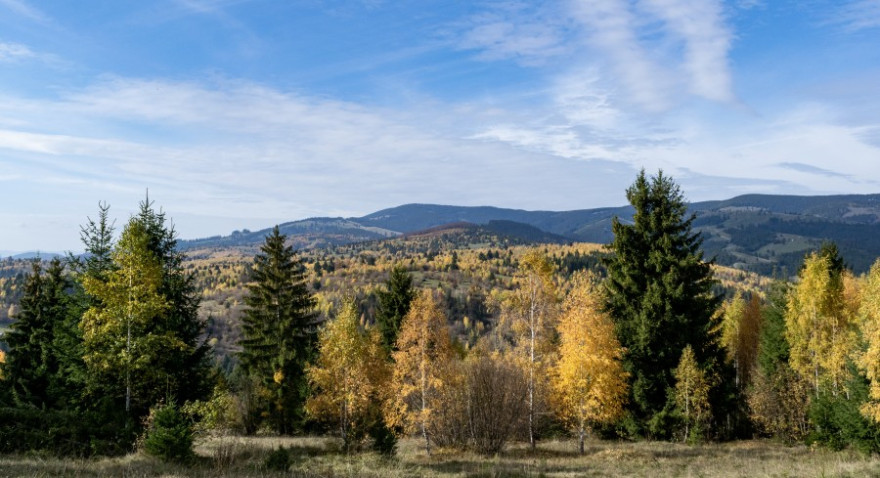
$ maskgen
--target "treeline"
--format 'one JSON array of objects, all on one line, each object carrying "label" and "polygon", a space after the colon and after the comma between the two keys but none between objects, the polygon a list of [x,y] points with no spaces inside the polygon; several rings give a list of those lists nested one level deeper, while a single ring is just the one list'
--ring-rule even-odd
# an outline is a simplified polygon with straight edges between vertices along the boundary
[{"label": "treeline", "polygon": [[[338,274],[344,263],[331,256],[304,261],[276,226],[252,262],[226,281],[217,269],[186,269],[164,216],[145,201],[114,243],[105,208],[82,229],[87,255],[44,267],[37,261],[26,280],[18,316],[5,337],[9,350],[0,369],[0,451],[45,450],[83,455],[129,451],[139,435],[155,455],[183,459],[191,454],[193,429],[208,432],[330,433],[339,437],[348,453],[367,447],[391,455],[400,436],[419,436],[428,454],[436,447],[463,448],[486,454],[498,453],[511,440],[537,441],[566,432],[577,437],[581,453],[587,436],[696,442],[761,436],[880,452],[880,261],[863,278],[851,274],[832,243],[807,256],[794,284],[779,280],[766,295],[751,283],[725,299],[714,270],[701,253],[701,242],[677,184],[661,173],[649,178],[643,171],[626,193],[635,211],[632,222],[612,221],[614,239],[603,253],[552,255],[537,247],[516,256],[507,248],[460,256],[435,249],[437,238],[426,238],[425,260],[441,263],[449,275],[474,262],[490,284],[499,264],[515,267],[505,289],[467,290],[474,302],[452,307],[439,282],[417,280],[428,271],[414,262],[397,262],[375,293],[363,294],[345,274],[332,285],[348,297],[327,300],[327,274]],[[204,288],[228,290],[245,283],[236,348],[224,367],[210,367],[210,346],[198,315],[200,292],[192,271],[210,276]],[[374,268],[377,255],[348,245],[352,260]],[[491,315],[476,309],[491,303]],[[723,277],[726,284],[743,278]]]}]

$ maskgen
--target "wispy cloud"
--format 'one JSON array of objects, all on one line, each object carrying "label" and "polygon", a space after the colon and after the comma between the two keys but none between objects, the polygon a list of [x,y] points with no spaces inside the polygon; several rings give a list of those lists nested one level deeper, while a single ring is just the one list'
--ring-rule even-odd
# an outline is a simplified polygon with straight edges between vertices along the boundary
[{"label": "wispy cloud", "polygon": [[672,83],[666,70],[652,60],[640,41],[637,29],[640,23],[635,14],[631,11],[629,2],[625,0],[573,0],[571,6],[573,15],[586,29],[590,42],[606,55],[630,94],[634,96],[635,102],[652,111],[664,110],[670,105],[669,92]]},{"label": "wispy cloud", "polygon": [[842,174],[837,172],[803,163],[795,162],[783,162],[776,165],[779,167],[805,173],[818,175],[828,177],[836,178],[851,179],[853,176],[846,174]]},{"label": "wispy cloud", "polygon": [[1,5],[14,13],[29,20],[39,23],[49,23],[50,21],[48,17],[39,10],[22,0],[0,0],[0,5]]},{"label": "wispy cloud", "polygon": [[16,43],[0,43],[0,62],[6,62],[32,58],[36,56],[34,52],[31,49],[24,45]]},{"label": "wispy cloud", "polygon": [[728,60],[732,39],[732,35],[723,18],[723,5],[717,0],[694,1],[690,0],[644,0],[644,5],[667,24],[669,32],[680,39],[684,44],[684,65],[693,93],[714,101],[728,102],[733,100],[732,83]]},{"label": "wispy cloud", "polygon": [[541,2],[530,3],[520,2],[506,2],[497,5],[488,11],[473,16],[455,27],[455,31],[448,34],[459,49],[479,51],[478,59],[491,61],[512,59],[526,65],[541,65],[551,58],[557,57],[568,51],[566,20],[552,4]]},{"label": "wispy cloud", "polygon": [[841,25],[848,30],[855,31],[867,29],[880,28],[880,1],[876,0],[850,0],[843,3],[836,11],[836,16],[833,21]]}]

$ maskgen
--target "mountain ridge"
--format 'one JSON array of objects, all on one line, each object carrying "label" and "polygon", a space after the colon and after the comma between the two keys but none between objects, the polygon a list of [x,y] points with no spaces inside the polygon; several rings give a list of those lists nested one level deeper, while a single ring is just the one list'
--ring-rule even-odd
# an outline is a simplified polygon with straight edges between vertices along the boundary
[{"label": "mountain ridge", "polygon": [[[694,228],[703,234],[706,257],[716,257],[718,263],[770,275],[780,269],[789,274],[795,271],[804,254],[827,240],[837,242],[845,258],[856,272],[864,272],[880,254],[880,194],[808,196],[749,194],[728,199],[688,203],[689,212],[696,216]],[[316,217],[279,224],[280,231],[290,236],[298,248],[328,247],[356,242],[376,241],[454,223],[469,223],[486,226],[492,221],[505,221],[504,234],[540,243],[536,229],[556,237],[555,241],[609,243],[613,237],[611,226],[614,216],[626,221],[632,218],[632,206],[607,207],[566,211],[534,211],[486,206],[461,206],[409,203],[357,217],[342,218]],[[238,231],[228,236],[180,241],[182,250],[216,247],[244,247],[256,249],[271,228],[257,231]]]}]

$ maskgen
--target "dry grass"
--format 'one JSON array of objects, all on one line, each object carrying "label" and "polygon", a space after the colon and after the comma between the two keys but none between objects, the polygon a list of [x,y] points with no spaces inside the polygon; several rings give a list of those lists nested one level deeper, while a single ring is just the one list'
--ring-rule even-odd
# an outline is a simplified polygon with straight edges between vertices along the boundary
[{"label": "dry grass", "polygon": [[[512,445],[500,456],[484,457],[468,453],[441,450],[429,457],[421,450],[419,440],[403,440],[397,459],[387,460],[370,453],[347,456],[339,452],[337,442],[330,438],[223,437],[204,440],[196,449],[198,459],[189,466],[166,464],[138,453],[123,457],[86,460],[64,459],[35,456],[0,456],[0,476],[52,477],[57,476],[86,477],[214,477],[218,476],[385,477],[589,477],[593,476],[696,477],[880,477],[880,457],[869,457],[850,452],[834,452],[801,446],[789,447],[766,441],[751,441],[693,446],[660,442],[589,442],[584,456],[577,456],[573,441],[543,442],[533,454],[525,444]],[[288,473],[269,472],[262,466],[266,456],[279,445],[290,449],[293,463]]]}]

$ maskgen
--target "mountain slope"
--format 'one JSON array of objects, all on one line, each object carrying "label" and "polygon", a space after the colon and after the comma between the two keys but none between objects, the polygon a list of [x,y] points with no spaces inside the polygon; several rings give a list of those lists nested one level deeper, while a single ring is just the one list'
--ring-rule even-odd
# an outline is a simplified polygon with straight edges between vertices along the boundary
[{"label": "mountain slope", "polygon": [[[880,254],[880,194],[874,195],[801,196],[746,195],[727,200],[692,203],[689,208],[697,217],[694,225],[704,236],[704,248],[707,258],[715,257],[719,263],[769,275],[777,271],[790,274],[797,270],[805,253],[818,247],[825,239],[836,242],[849,265],[857,272],[865,272]],[[321,247],[382,239],[456,223],[470,223],[484,226],[517,241],[534,243],[570,241],[608,243],[612,239],[611,224],[614,217],[630,221],[634,210],[629,206],[567,211],[530,211],[489,207],[471,207],[418,204],[408,204],[383,210],[358,218],[315,218],[282,224],[281,231],[293,237],[294,244],[300,248]],[[257,248],[269,229],[255,232],[245,231],[228,236],[181,242],[182,248],[235,247]]]}]

